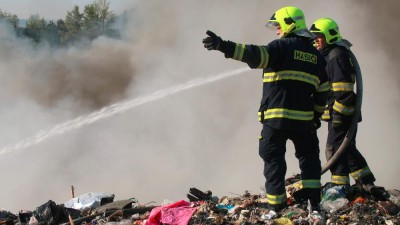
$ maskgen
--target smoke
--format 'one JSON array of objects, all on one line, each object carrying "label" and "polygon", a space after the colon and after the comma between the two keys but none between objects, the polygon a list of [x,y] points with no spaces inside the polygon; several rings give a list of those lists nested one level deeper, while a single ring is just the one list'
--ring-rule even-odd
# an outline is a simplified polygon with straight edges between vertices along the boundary
[{"label": "smoke", "polygon": [[355,7],[357,14],[356,18],[353,20],[364,21],[360,25],[362,29],[366,31],[363,37],[369,43],[372,50],[377,50],[382,49],[388,56],[391,60],[391,62],[396,62],[399,58],[398,52],[400,47],[397,43],[397,36],[400,32],[400,27],[395,25],[394,21],[400,19],[400,16],[397,12],[398,2],[394,1],[376,2],[367,3],[367,2],[358,0],[354,2],[348,2],[349,7]]},{"label": "smoke", "polygon": [[[363,1],[359,1],[347,2],[347,6],[353,9],[354,17],[343,24],[348,27],[346,33],[353,33],[354,51],[358,57],[364,78],[364,96],[362,114],[364,122],[360,124],[359,133],[358,144],[361,151],[364,155],[377,178],[377,183],[384,186],[398,189],[400,181],[396,171],[399,171],[400,167],[398,159],[390,157],[398,154],[398,150],[400,143],[397,137],[398,136],[400,121],[397,117],[400,108],[399,91],[400,80],[399,75],[400,67],[398,63],[400,59],[398,54],[400,47],[397,43],[397,37],[400,33],[400,27],[393,24],[393,22],[400,18],[396,10],[399,5],[397,1],[391,1],[367,3]],[[350,24],[354,21],[354,26]]]},{"label": "smoke", "polygon": [[[261,127],[257,120],[257,113],[262,87],[260,70],[252,70],[241,75],[221,80],[142,105],[131,110],[55,137],[17,153],[3,156],[0,160],[0,168],[2,172],[1,207],[8,210],[33,209],[51,199],[62,204],[71,198],[70,185],[74,185],[76,195],[92,192],[106,192],[115,194],[117,199],[136,198],[141,202],[184,199],[189,188],[210,189],[217,195],[233,193],[241,194],[245,189],[255,193],[264,183],[261,160],[258,155],[258,137]],[[3,26],[0,30],[1,39],[0,72],[1,80],[0,97],[1,145],[7,145],[31,136],[42,130],[105,106],[124,100],[132,99],[201,77],[213,75],[243,67],[242,63],[225,59],[221,53],[204,49],[201,42],[208,28],[225,39],[243,43],[266,44],[277,36],[263,26],[276,9],[288,5],[292,5],[292,1],[255,1],[250,4],[239,1],[175,1],[147,1],[130,3],[124,7],[132,11],[128,28],[123,31],[121,41],[103,38],[61,50],[56,50],[43,46],[33,49],[28,41],[19,39]],[[318,17],[330,17],[338,21],[343,36],[354,44],[353,50],[360,63],[364,78],[363,122],[359,125],[358,146],[378,179],[377,184],[390,188],[399,188],[400,181],[396,173],[399,167],[395,157],[399,141],[397,137],[399,122],[396,114],[399,106],[397,69],[393,39],[399,32],[393,29],[393,36],[382,32],[372,36],[371,23],[387,24],[390,19],[384,17],[369,19],[374,9],[361,1],[351,3],[310,1],[296,4],[305,12],[309,26]],[[287,150],[288,175],[298,172],[298,163],[289,141]],[[319,131],[322,160],[324,156],[326,128],[324,124]],[[396,0],[378,6],[383,10],[391,10]],[[329,180],[329,171],[323,178]]]}]

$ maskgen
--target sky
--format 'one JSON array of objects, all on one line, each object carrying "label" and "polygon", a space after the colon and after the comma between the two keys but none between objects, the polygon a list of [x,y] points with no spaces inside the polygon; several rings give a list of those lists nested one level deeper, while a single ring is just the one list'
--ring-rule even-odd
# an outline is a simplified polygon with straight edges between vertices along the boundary
[{"label": "sky", "polygon": [[[128,27],[121,32],[121,40],[100,38],[63,49],[52,49],[46,46],[33,48],[29,40],[16,37],[12,30],[0,25],[0,143],[0,149],[34,137],[41,141],[0,156],[0,167],[2,182],[0,189],[0,208],[16,212],[20,210],[32,210],[50,200],[62,205],[72,198],[70,187],[74,186],[76,196],[90,192],[103,192],[115,194],[115,201],[135,197],[142,203],[186,199],[186,194],[191,187],[212,191],[216,195],[242,194],[246,190],[256,194],[264,184],[263,163],[258,154],[258,137],[262,126],[256,120],[262,85],[260,70],[250,70],[199,86],[186,85],[186,89],[161,98],[150,98],[156,93],[201,78],[205,79],[246,67],[243,63],[224,58],[220,52],[205,50],[201,42],[207,30],[211,30],[224,39],[246,44],[266,44],[276,38],[276,33],[265,28],[265,24],[275,10],[294,3],[290,1],[255,0],[250,3],[239,0],[223,0],[119,1],[111,0],[111,10],[117,13],[133,8]],[[400,144],[399,93],[399,46],[394,44],[400,28],[393,25],[389,33],[382,24],[388,24],[396,13],[397,0],[386,0],[384,4],[359,1],[325,1],[309,0],[295,3],[305,12],[307,26],[320,17],[331,17],[338,22],[343,37],[353,43],[352,49],[358,60],[363,74],[363,95],[362,122],[358,127],[357,145],[377,178],[376,184],[391,189],[400,189],[398,148]],[[16,1],[2,1],[1,9],[23,18],[37,13],[47,19],[63,18],[75,3],[82,7],[91,1],[50,0]],[[46,136],[46,132],[72,125],[72,121],[82,121],[82,116],[105,112],[111,105],[139,99],[143,102],[132,108],[52,136]],[[289,140],[287,147],[288,176],[299,172],[292,144]],[[324,123],[319,131],[321,154],[321,162],[325,162],[324,152],[327,127]],[[328,181],[330,175],[328,171],[323,177],[323,181]],[[389,12],[384,14],[375,11]]]}]

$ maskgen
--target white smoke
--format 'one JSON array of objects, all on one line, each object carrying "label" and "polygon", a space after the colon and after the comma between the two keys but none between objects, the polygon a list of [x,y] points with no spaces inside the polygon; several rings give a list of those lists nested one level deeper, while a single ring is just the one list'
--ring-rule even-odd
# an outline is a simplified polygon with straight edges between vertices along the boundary
[{"label": "white smoke", "polygon": [[[62,204],[71,198],[70,185],[76,186],[75,195],[99,191],[116,194],[116,199],[135,197],[141,202],[184,199],[189,188],[210,189],[217,195],[224,195],[230,192],[241,194],[245,189],[256,193],[264,183],[262,160],[258,157],[258,137],[261,127],[257,120],[257,111],[261,93],[261,71],[253,70],[240,75],[220,80],[141,105],[130,110],[48,139],[14,154],[3,155],[0,159],[0,168],[3,183],[0,194],[1,207],[8,210],[33,209],[51,199]],[[97,39],[85,48],[75,46],[64,50],[52,50],[48,48],[32,49],[29,42],[17,38],[7,29],[1,27],[0,96],[1,146],[16,143],[34,135],[40,130],[47,130],[58,124],[68,121],[107,105],[148,95],[157,91],[201,77],[242,68],[245,64],[225,59],[220,52],[210,52],[203,48],[201,41],[208,28],[225,39],[243,43],[266,44],[277,36],[264,27],[266,21],[276,9],[288,5],[292,5],[292,1],[256,1],[249,3],[237,0],[211,1],[173,1],[147,1],[135,2],[125,8],[133,10],[129,29],[123,31],[123,40]],[[339,23],[343,36],[354,43],[354,51],[360,63],[364,78],[363,122],[359,126],[357,144],[378,179],[377,184],[390,188],[399,188],[400,182],[397,173],[399,166],[395,156],[399,140],[394,136],[398,133],[399,119],[395,116],[399,103],[398,83],[394,82],[395,63],[384,50],[380,51],[370,47],[372,43],[364,35],[368,30],[363,21],[353,21],[354,16],[347,3],[334,1],[309,1],[295,4],[305,12],[308,26],[319,17],[331,17]],[[298,172],[298,164],[290,141],[287,150],[288,175]],[[324,124],[319,133],[321,145],[321,159],[325,159],[324,155],[326,132]],[[325,180],[329,180],[329,172],[323,176]]]}]

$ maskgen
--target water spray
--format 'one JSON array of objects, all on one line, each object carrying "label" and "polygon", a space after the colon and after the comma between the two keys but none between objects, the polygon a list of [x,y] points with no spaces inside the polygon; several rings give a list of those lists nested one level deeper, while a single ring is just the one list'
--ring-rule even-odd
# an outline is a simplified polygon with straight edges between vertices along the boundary
[{"label": "water spray", "polygon": [[4,147],[0,149],[0,156],[9,153],[14,153],[40,143],[52,137],[63,134],[69,131],[80,128],[83,126],[91,124],[99,120],[104,119],[129,110],[140,105],[154,101],[173,94],[199,86],[213,82],[245,72],[250,70],[250,68],[246,67],[245,68],[241,68],[231,71],[218,74],[213,76],[194,79],[182,84],[177,85],[157,91],[151,94],[130,100],[120,102],[104,107],[89,114],[81,116],[63,123],[58,124],[49,129],[40,131],[35,135],[22,140],[16,143]]}]

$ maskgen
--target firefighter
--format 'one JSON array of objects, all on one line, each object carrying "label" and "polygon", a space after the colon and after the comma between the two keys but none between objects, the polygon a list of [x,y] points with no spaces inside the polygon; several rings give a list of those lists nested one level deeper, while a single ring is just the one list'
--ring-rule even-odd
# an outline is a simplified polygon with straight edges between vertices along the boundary
[{"label": "firefighter", "polygon": [[303,11],[291,5],[277,10],[269,20],[266,26],[276,31],[279,38],[266,45],[241,44],[223,39],[210,31],[205,32],[209,36],[203,39],[204,47],[208,49],[221,51],[226,57],[246,63],[251,69],[263,69],[263,92],[258,117],[263,126],[259,140],[259,154],[264,162],[264,175],[266,179],[265,187],[266,187],[268,207],[275,212],[287,207],[287,199],[284,180],[287,168],[285,157],[287,140],[294,142],[295,154],[299,161],[301,172],[301,178],[303,189],[307,191],[306,196],[316,211],[320,202],[321,178],[321,162],[319,156],[319,142],[316,131],[320,126],[320,117],[323,112],[330,87],[325,69],[325,61],[323,57],[313,46],[314,35],[307,30]]},{"label": "firefighter", "polygon": [[[315,46],[322,54],[325,58],[327,62],[326,70],[332,86],[327,103],[327,106],[321,119],[328,122],[328,134],[326,146],[326,157],[328,161],[331,158],[341,145],[350,127],[355,108],[356,96],[354,89],[356,71],[351,59],[350,49],[351,43],[343,39],[340,33],[339,28],[336,22],[329,18],[320,18],[312,24],[310,31],[316,35]],[[356,147],[356,132],[350,141],[349,145],[343,154],[334,165],[330,168],[331,174],[331,182],[336,185],[350,185],[350,179],[349,174],[353,177],[357,184],[365,191],[372,194],[379,194],[385,190],[381,187],[374,186],[375,178],[365,159]],[[361,122],[361,118],[358,122]]]}]

